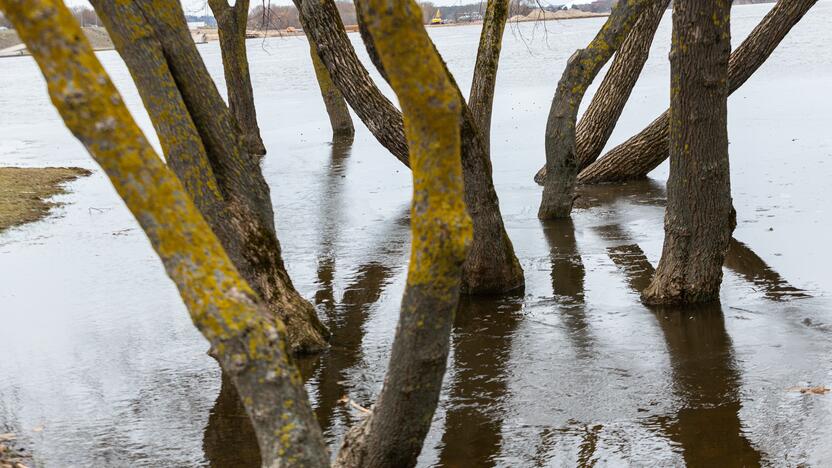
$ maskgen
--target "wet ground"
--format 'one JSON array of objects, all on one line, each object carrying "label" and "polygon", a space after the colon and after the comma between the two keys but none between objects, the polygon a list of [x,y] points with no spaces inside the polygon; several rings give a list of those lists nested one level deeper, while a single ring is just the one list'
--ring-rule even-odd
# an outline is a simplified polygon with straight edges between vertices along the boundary
[{"label": "wet ground", "polygon": [[[492,144],[496,184],[507,227],[526,273],[526,290],[517,296],[466,300],[460,305],[442,399],[419,463],[423,466],[830,466],[832,454],[832,395],[803,394],[794,387],[832,386],[832,331],[829,210],[832,146],[829,80],[832,75],[832,51],[823,45],[832,3],[822,0],[796,28],[762,69],[730,99],[730,129],[733,189],[738,225],[726,264],[721,304],[697,309],[651,311],[637,301],[661,252],[665,165],[644,182],[583,190],[572,221],[541,224],[535,217],[541,191],[531,179],[543,160],[543,129],[554,86],[568,56],[591,38],[603,20],[513,25],[506,36],[496,98]],[[15,432],[41,466],[256,466],[257,448],[231,387],[226,385],[148,243],[100,171],[62,125],[29,58],[6,59],[0,81],[0,153],[4,164],[81,166],[96,169],[94,176],[73,182],[56,216],[0,234],[0,433]],[[333,449],[361,413],[339,402],[344,395],[367,407],[381,388],[404,282],[409,245],[409,173],[360,126],[354,142],[332,142],[303,37],[249,42],[261,127],[269,151],[263,170],[271,185],[286,262],[297,288],[312,302],[335,334],[329,351],[301,362],[318,418]],[[669,21],[666,17],[650,60],[611,142],[618,143],[653,119],[667,104]],[[468,89],[478,36],[475,26],[430,31],[461,85]],[[100,53],[143,128],[151,129],[122,63],[113,52]],[[768,4],[734,9],[735,45],[769,9]],[[218,49],[211,44],[200,46],[211,71],[223,88]]]}]

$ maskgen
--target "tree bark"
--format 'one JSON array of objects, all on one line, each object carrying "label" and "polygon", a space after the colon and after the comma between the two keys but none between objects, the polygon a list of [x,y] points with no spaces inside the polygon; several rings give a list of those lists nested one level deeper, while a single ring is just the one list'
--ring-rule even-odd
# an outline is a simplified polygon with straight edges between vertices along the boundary
[{"label": "tree bark", "polygon": [[490,133],[494,94],[502,40],[509,9],[509,0],[489,0],[485,12],[469,98],[469,106],[481,135],[483,145],[490,155]]},{"label": "tree bark", "polygon": [[[481,138],[481,133],[462,95],[458,92],[462,103],[460,127],[462,142],[462,159],[465,188],[466,204],[474,224],[474,238],[464,269],[462,292],[468,294],[495,294],[522,288],[524,283],[523,272],[505,229],[499,207],[499,202],[493,183],[490,158]],[[321,59],[329,71],[334,82],[352,108],[379,141],[401,161],[407,163],[407,142],[404,137],[401,114],[379,90],[357,57],[345,31],[333,0],[296,0],[305,31],[316,44]],[[459,90],[445,64],[441,62],[449,80]]]},{"label": "tree bark", "polygon": [[240,272],[258,293],[274,316],[279,317],[288,325],[291,349],[296,352],[313,352],[324,348],[329,333],[319,320],[312,305],[296,292],[284,267],[274,225],[274,216],[268,188],[259,165],[259,158],[247,151],[233,119],[213,83],[189,35],[179,3],[166,0],[158,0],[163,6],[145,2],[117,2],[93,0],[93,4],[130,71],[157,132],[170,167],[178,175]]},{"label": "tree bark", "polygon": [[665,238],[661,260],[650,285],[641,295],[646,304],[685,304],[718,301],[724,260],[735,224],[735,217],[732,206],[729,169],[727,124],[728,64],[730,53],[730,3],[720,0],[678,0],[674,3],[672,48],[670,54],[671,70],[670,145],[671,165],[667,188],[667,207],[665,213]]},{"label": "tree bark", "polygon": [[310,53],[315,73],[331,125],[334,138],[352,137],[355,132],[352,120],[346,103],[341,93],[332,81],[326,68],[320,60],[314,42],[309,40]]},{"label": "tree bark", "polygon": [[538,214],[539,219],[549,219],[569,217],[575,198],[574,188],[579,169],[576,142],[576,123],[578,110],[586,90],[603,67],[627,36],[633,25],[648,5],[658,0],[635,0],[618,3],[599,32],[588,46],[575,52],[569,60],[559,83],[550,109],[545,136],[546,165],[547,169],[542,199]]},{"label": "tree bark", "polygon": [[[669,113],[666,111],[643,130],[615,148],[581,172],[577,182],[587,184],[633,180],[645,177],[669,156]],[[731,55],[729,66],[729,94],[739,89],[767,59],[791,29],[818,0],[780,0],[768,13],[736,50]]]},{"label": "tree bark", "polygon": [[411,213],[412,249],[407,282],[385,383],[371,414],[363,422],[349,430],[336,462],[337,467],[411,467],[415,465],[438,402],[450,347],[450,335],[460,291],[462,268],[473,227],[465,209],[459,133],[462,101],[455,85],[449,78],[422,25],[421,8],[413,1],[389,3],[384,0],[369,0],[366,5],[367,27],[374,38],[377,50],[404,111],[404,120],[413,172],[414,194]]},{"label": "tree bark", "polygon": [[119,195],[136,218],[180,293],[194,323],[211,345],[211,350],[238,390],[257,433],[266,466],[281,466],[293,463],[316,467],[327,466],[329,460],[321,433],[315,420],[298,372],[286,350],[286,329],[281,321],[271,319],[256,294],[242,278],[180,181],[159,158],[132,118],[120,95],[94,54],[87,40],[64,3],[56,0],[0,0],[0,8],[12,22],[42,71],[53,103],[69,129],[87,149],[108,176]]},{"label": "tree bark", "polygon": [[[649,56],[650,48],[657,29],[670,0],[657,0],[645,9],[615,55],[612,63],[590,104],[579,121],[576,131],[576,147],[579,172],[598,158],[612,133]],[[545,164],[534,177],[538,184],[543,185],[546,175]]]},{"label": "tree bark", "polygon": [[251,154],[266,155],[266,149],[263,143],[257,121],[246,47],[246,31],[250,0],[237,0],[233,6],[229,5],[227,0],[208,0],[209,5],[217,21],[219,39],[230,112],[235,118],[243,134],[247,149]]}]

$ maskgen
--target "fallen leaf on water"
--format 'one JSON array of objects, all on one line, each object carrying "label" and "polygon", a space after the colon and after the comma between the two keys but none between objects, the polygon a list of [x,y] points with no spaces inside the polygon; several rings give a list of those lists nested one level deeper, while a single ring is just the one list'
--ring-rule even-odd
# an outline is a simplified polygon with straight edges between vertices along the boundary
[{"label": "fallen leaf on water", "polygon": [[33,428],[32,427],[32,432],[41,432],[44,430],[44,426],[42,425],[38,426],[37,426]]},{"label": "fallen leaf on water", "polygon": [[787,388],[787,391],[794,392],[798,392],[802,394],[807,394],[822,395],[827,393],[831,391],[830,389],[824,386],[803,387],[798,386],[794,387]]},{"label": "fallen leaf on water", "polygon": [[0,442],[8,441],[16,439],[16,435],[13,433],[3,433],[5,434],[0,434]]}]

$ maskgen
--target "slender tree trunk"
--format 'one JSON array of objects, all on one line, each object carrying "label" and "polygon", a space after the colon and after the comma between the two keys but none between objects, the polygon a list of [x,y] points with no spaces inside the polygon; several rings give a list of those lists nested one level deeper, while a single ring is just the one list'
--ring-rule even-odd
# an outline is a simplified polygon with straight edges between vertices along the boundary
[{"label": "slender tree trunk", "polygon": [[266,150],[261,137],[257,119],[246,48],[246,30],[250,0],[237,0],[231,7],[226,0],[208,0],[209,5],[217,21],[220,47],[223,60],[223,66],[228,96],[229,108],[236,120],[243,134],[247,149],[251,154],[266,155]]},{"label": "slender tree trunk", "polygon": [[94,54],[87,40],[63,2],[55,0],[0,0],[0,8],[12,22],[43,72],[52,101],[69,129],[84,145],[106,174],[147,235],[170,277],[176,285],[194,323],[210,343],[212,351],[237,388],[257,433],[265,466],[296,464],[314,467],[326,467],[329,461],[322,435],[315,420],[298,372],[286,350],[286,329],[282,322],[269,317],[256,294],[242,278],[180,181],[158,157],[132,118],[120,95]]},{"label": "slender tree trunk", "polygon": [[[651,45],[657,29],[670,0],[657,0],[645,9],[615,55],[612,63],[590,104],[580,119],[576,131],[576,148],[578,160],[578,170],[581,171],[598,158],[612,133],[648,58]],[[538,184],[543,185],[546,175],[545,164],[534,177]]]},{"label": "slender tree trunk", "polygon": [[316,49],[314,42],[309,40],[310,53],[315,73],[331,125],[334,138],[347,137],[352,137],[355,131],[348,107],[341,93],[332,81],[326,68],[321,62]]},{"label": "slender tree trunk", "polygon": [[575,52],[570,59],[559,83],[548,117],[545,138],[546,162],[547,170],[542,199],[538,214],[539,219],[549,219],[569,217],[575,196],[574,192],[575,182],[579,170],[575,131],[578,110],[586,90],[603,67],[627,36],[633,25],[647,6],[656,0],[636,0],[618,3],[602,28],[588,46]]},{"label": "slender tree trunk", "polygon": [[[669,112],[666,111],[643,130],[615,148],[581,172],[578,182],[586,184],[632,180],[645,177],[669,156]],[[767,59],[791,29],[818,0],[780,0],[769,12],[742,43],[731,55],[729,66],[729,94],[741,87],[745,82]]]},{"label": "slender tree trunk", "polygon": [[[499,207],[499,202],[493,183],[490,158],[473,115],[459,92],[462,103],[460,127],[462,142],[462,158],[466,203],[474,224],[474,239],[464,269],[462,292],[469,294],[495,294],[520,288],[524,285],[523,272],[505,229]],[[384,97],[358,59],[345,31],[333,0],[296,0],[296,4],[300,10],[305,31],[316,44],[321,60],[327,67],[334,82],[352,108],[379,141],[401,161],[407,163],[407,142],[404,138],[401,113]],[[443,68],[449,80],[456,86],[452,76],[442,62]],[[367,5],[357,8],[361,12]]]},{"label": "slender tree trunk", "polygon": [[665,240],[661,259],[651,284],[642,294],[642,300],[649,304],[682,304],[718,301],[724,260],[735,224],[731,198],[727,126],[728,62],[730,55],[730,3],[720,0],[678,0],[674,3],[672,48],[670,54],[671,68],[670,147],[671,165],[667,188],[668,199],[665,215]]},{"label": "slender tree trunk", "polygon": [[165,8],[156,8],[143,2],[116,2],[93,0],[93,4],[130,71],[157,132],[170,167],[178,175],[240,272],[265,302],[272,313],[287,323],[291,348],[298,353],[322,350],[330,333],[318,319],[314,309],[294,288],[282,262],[280,246],[275,233],[273,212],[268,188],[259,165],[259,158],[247,151],[234,121],[207,72],[189,34],[179,2],[165,1]]},{"label": "slender tree trunk", "polygon": [[509,0],[488,0],[482,27],[479,46],[469,98],[469,106],[479,129],[485,150],[490,153],[490,133],[494,94],[503,34],[508,16]]},{"label": "slender tree trunk", "polygon": [[462,169],[460,161],[460,133],[461,101],[458,89],[448,76],[423,27],[421,9],[413,0],[391,4],[383,0],[369,0],[366,5],[367,28],[375,39],[378,52],[403,109],[414,179],[414,196],[411,214],[412,250],[407,283],[385,384],[371,414],[361,423],[349,431],[336,461],[336,467],[411,467],[415,465],[438,402],[450,347],[450,334],[459,297],[462,269],[472,231],[471,221],[465,210]]}]

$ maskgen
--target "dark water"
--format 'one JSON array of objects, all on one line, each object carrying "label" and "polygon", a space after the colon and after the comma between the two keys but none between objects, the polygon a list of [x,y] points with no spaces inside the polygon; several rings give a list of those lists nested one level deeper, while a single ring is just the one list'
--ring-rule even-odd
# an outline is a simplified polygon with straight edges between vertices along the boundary
[{"label": "dark water", "polygon": [[[526,273],[526,291],[515,296],[464,299],[459,307],[441,400],[419,466],[831,466],[832,395],[803,395],[791,387],[832,384],[832,334],[829,209],[832,147],[829,80],[832,75],[832,52],[823,46],[832,4],[822,1],[790,35],[759,73],[730,99],[730,126],[733,191],[739,224],[726,262],[721,304],[696,309],[652,311],[637,301],[662,251],[665,166],[640,183],[583,189],[572,220],[542,224],[535,218],[541,190],[530,179],[543,160],[543,129],[554,86],[568,56],[591,37],[602,22],[591,20],[516,26],[507,34],[495,105],[493,142],[495,179],[506,224]],[[0,432],[18,432],[39,466],[256,466],[260,455],[233,388],[224,381],[142,233],[100,172],[74,183],[54,217],[0,235]],[[263,170],[271,185],[285,259],[296,286],[313,303],[334,334],[330,350],[300,362],[319,421],[333,450],[361,413],[340,401],[344,396],[369,407],[381,388],[403,288],[409,249],[410,174],[360,127],[354,142],[333,142],[302,37],[249,43],[261,126],[269,152]],[[0,156],[8,164],[94,166],[49,105],[41,79],[30,60],[23,58],[0,62]],[[666,17],[650,60],[611,142],[618,143],[654,118],[667,104],[669,24]],[[468,87],[479,31],[474,27],[433,29],[433,37],[463,87]],[[151,129],[122,63],[114,53],[100,54],[143,128]],[[734,9],[735,45],[768,9],[765,5]],[[212,72],[223,88],[218,49],[211,43],[201,49]]]}]

